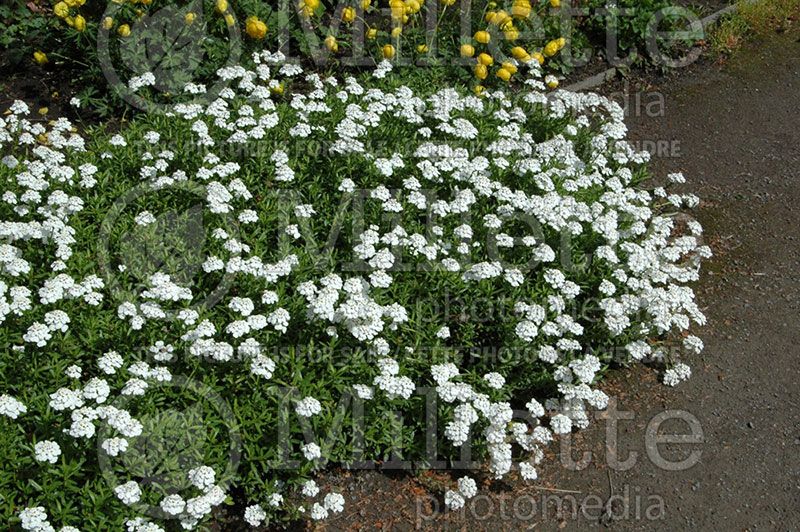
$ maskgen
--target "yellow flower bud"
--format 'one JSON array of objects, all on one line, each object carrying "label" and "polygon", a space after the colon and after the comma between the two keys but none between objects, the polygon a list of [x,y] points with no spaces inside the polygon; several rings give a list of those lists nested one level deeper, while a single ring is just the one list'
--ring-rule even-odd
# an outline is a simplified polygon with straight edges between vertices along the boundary
[{"label": "yellow flower bud", "polygon": [[191,25],[196,20],[196,16],[198,16],[193,12],[189,12],[185,15],[184,20],[186,25]]},{"label": "yellow flower bud", "polygon": [[44,65],[48,62],[48,58],[46,54],[44,52],[40,51],[36,51],[33,53],[33,57],[36,63],[40,65]]},{"label": "yellow flower bud", "polygon": [[504,33],[506,40],[511,41],[516,41],[519,37],[519,31],[515,28],[512,27],[505,30]]},{"label": "yellow flower bud", "polygon": [[377,29],[373,28],[370,28],[366,33],[366,37],[370,40],[374,40],[377,36]]},{"label": "yellow flower bud", "polygon": [[119,26],[118,30],[118,34],[122,37],[128,37],[131,33],[130,26],[127,24],[123,24]]},{"label": "yellow flower bud", "polygon": [[395,55],[395,48],[391,44],[387,44],[382,47],[382,54],[385,59],[392,59]]},{"label": "yellow flower bud", "polygon": [[486,66],[487,65],[480,64],[480,63],[474,66],[474,73],[477,78],[481,80],[485,80],[488,75],[488,70]]},{"label": "yellow flower bud", "polygon": [[497,11],[489,22],[497,26],[502,28],[504,24],[508,23],[510,20],[509,14],[504,11]]},{"label": "yellow flower bud", "polygon": [[520,46],[516,46],[511,49],[511,53],[514,58],[518,60],[522,60],[526,58],[531,58],[526,49]]},{"label": "yellow flower bud", "polygon": [[534,52],[536,53],[531,54],[531,58],[537,61],[540,65],[544,64],[545,60],[544,56],[539,52]]},{"label": "yellow flower bud", "polygon": [[506,62],[502,64],[502,69],[504,69],[513,74],[517,73],[518,69],[516,65],[510,62]]},{"label": "yellow flower bud", "polygon": [[343,9],[341,17],[344,22],[349,23],[353,22],[356,17],[356,12],[355,8],[348,6]]},{"label": "yellow flower bud", "polygon": [[228,27],[233,27],[235,24],[235,20],[234,16],[230,13],[226,13],[224,17],[225,22]]},{"label": "yellow flower bud", "polygon": [[429,51],[429,47],[425,44],[421,44],[417,46],[417,51],[422,54],[424,54],[428,52]]},{"label": "yellow flower bud", "polygon": [[492,57],[488,54],[484,53],[481,53],[477,58],[478,63],[483,65],[490,66],[492,65],[494,61]]},{"label": "yellow flower bud", "polygon": [[512,7],[511,12],[514,17],[521,18],[528,18],[530,14],[532,9],[530,4],[525,4],[519,3],[521,4],[514,4]]},{"label": "yellow flower bud", "polygon": [[264,38],[267,32],[267,28],[266,24],[255,16],[251,16],[246,19],[245,29],[248,36],[254,39],[259,40]]},{"label": "yellow flower bud", "polygon": [[108,30],[109,30],[113,27],[114,21],[112,17],[107,16],[103,19],[102,24],[103,29]]},{"label": "yellow flower bud", "polygon": [[507,70],[504,68],[500,68],[496,73],[497,77],[503,80],[504,81],[509,81],[511,77],[512,73]]},{"label": "yellow flower bud", "polygon": [[545,82],[548,88],[552,89],[551,90],[555,89],[559,86],[559,82],[557,78],[553,75],[549,75],[545,77]]},{"label": "yellow flower bud", "polygon": [[43,116],[47,114],[49,110],[48,107],[41,107],[40,109],[39,107],[38,113]]},{"label": "yellow flower bud", "polygon": [[472,45],[468,44],[462,44],[460,48],[460,53],[461,57],[470,57],[474,56],[475,52],[475,48]]},{"label": "yellow flower bud", "polygon": [[60,18],[65,19],[69,14],[69,6],[65,2],[61,1],[56,4],[53,9],[55,14]]},{"label": "yellow flower bud", "polygon": [[326,47],[330,52],[335,53],[338,51],[338,43],[335,37],[331,35],[330,35],[326,37],[324,42]]},{"label": "yellow flower bud", "polygon": [[484,92],[485,88],[484,86],[479,84],[474,87],[473,86],[473,91],[477,97],[478,96],[479,96]]},{"label": "yellow flower bud", "polygon": [[402,33],[402,26],[397,26],[392,29],[391,34],[392,38],[396,38],[400,36]]},{"label": "yellow flower bud", "polygon": [[484,31],[483,30],[475,33],[474,37],[477,42],[483,44],[488,44],[490,41],[491,37],[489,33],[490,32]]},{"label": "yellow flower bud", "polygon": [[560,0],[550,0],[549,2],[552,8],[559,8],[560,6]]},{"label": "yellow flower bud", "polygon": [[558,42],[554,40],[547,43],[543,50],[545,57],[551,57],[557,54],[559,50]]},{"label": "yellow flower bud", "polygon": [[215,6],[216,10],[220,13],[225,13],[228,9],[228,1],[226,0],[216,0]]},{"label": "yellow flower bud", "polygon": [[361,6],[364,11],[368,10],[368,9],[371,5],[371,0],[362,0],[361,2]]},{"label": "yellow flower bud", "polygon": [[77,31],[82,32],[86,29],[86,23],[85,18],[81,15],[76,15],[74,19],[74,26]]}]

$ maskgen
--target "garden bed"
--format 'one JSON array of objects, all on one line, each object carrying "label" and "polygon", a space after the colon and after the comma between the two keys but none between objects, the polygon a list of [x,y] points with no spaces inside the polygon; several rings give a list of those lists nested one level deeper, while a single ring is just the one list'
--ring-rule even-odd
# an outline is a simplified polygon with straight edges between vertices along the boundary
[{"label": "garden bed", "polygon": [[[604,406],[608,398],[598,381],[609,368],[644,360],[672,386],[689,377],[683,354],[700,350],[703,342],[688,333],[690,322],[704,323],[690,288],[709,249],[699,243],[700,225],[674,221],[697,197],[669,192],[649,179],[647,156],[628,145],[620,107],[599,96],[552,92],[537,62],[514,65],[515,87],[471,92],[468,85],[394,74],[387,62],[349,78],[305,73],[266,52],[255,57],[256,68],[222,70],[226,88],[205,100],[203,87],[193,86],[197,103],[166,106],[172,115],[140,115],[123,127],[84,127],[82,142],[59,117],[81,115],[75,104],[56,106],[46,83],[11,80],[9,97],[26,94],[32,110],[17,102],[3,123],[4,232],[4,290],[14,286],[2,334],[9,349],[2,362],[4,446],[12,457],[0,480],[13,496],[0,506],[4,518],[32,529],[43,515],[58,525],[155,530],[148,520],[193,526],[212,517],[224,528],[249,524],[296,525],[310,519],[374,520],[374,514],[360,515],[354,496],[384,501],[408,470],[416,471],[410,494],[455,511],[480,490],[495,489],[507,478],[533,481],[541,462],[552,457],[548,442],[588,423],[587,410]],[[363,428],[316,447],[313,439],[336,431],[339,407],[345,397],[368,404],[364,419],[345,407],[344,422]],[[328,464],[353,463],[359,435],[366,440],[367,460],[385,474],[354,473]],[[467,440],[477,461],[462,464]],[[432,411],[441,419],[432,432],[426,417]],[[142,77],[136,90],[146,91],[155,82]],[[429,455],[429,435],[438,443],[438,454]],[[677,172],[656,182],[683,182]]]}]

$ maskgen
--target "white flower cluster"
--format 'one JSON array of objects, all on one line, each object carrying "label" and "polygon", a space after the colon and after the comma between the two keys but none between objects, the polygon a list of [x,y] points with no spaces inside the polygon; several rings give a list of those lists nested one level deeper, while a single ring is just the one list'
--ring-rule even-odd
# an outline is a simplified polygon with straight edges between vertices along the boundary
[{"label": "white flower cluster", "polygon": [[445,505],[452,510],[457,510],[463,507],[466,501],[470,499],[476,495],[478,490],[474,479],[467,477],[463,477],[458,480],[458,490],[448,490],[445,492],[444,499]]},{"label": "white flower cluster", "polygon": [[[97,207],[97,182],[129,178],[157,192],[175,186],[197,185],[209,235],[198,284],[166,271],[150,271],[140,280],[121,274],[119,282],[128,284],[111,320],[145,353],[146,363],[122,345],[91,352],[95,365],[66,369],[70,380],[41,391],[50,409],[66,417],[64,434],[81,442],[108,431],[98,445],[110,458],[125,453],[146,427],[127,410],[112,406],[114,398],[136,401],[172,379],[176,366],[189,362],[196,375],[225,373],[232,401],[278,382],[304,382],[293,413],[320,423],[331,390],[320,390],[332,372],[361,399],[398,408],[410,401],[417,387],[434,382],[437,396],[452,412],[443,432],[454,448],[480,437],[486,446],[491,474],[500,479],[516,467],[525,480],[535,479],[544,448],[556,436],[588,425],[590,409],[604,409],[609,398],[593,387],[606,358],[592,353],[591,338],[621,343],[630,361],[666,361],[647,339],[682,335],[685,351],[699,353],[703,342],[685,331],[706,321],[687,284],[697,280],[701,260],[710,255],[698,223],[679,224],[674,216],[655,208],[657,197],[677,209],[698,204],[694,195],[643,190],[636,171],[649,158],[626,143],[622,108],[597,94],[546,93],[535,71],[515,98],[501,91],[466,96],[448,87],[425,97],[404,86],[388,90],[364,87],[354,77],[341,81],[306,73],[278,53],[256,53],[253,68],[225,67],[218,74],[228,85],[206,104],[176,104],[165,118],[170,127],[131,139],[126,131],[111,138],[101,154],[87,153],[84,141],[65,119],[46,126],[28,119],[28,107],[18,101],[0,121],[0,149],[19,154],[2,158],[4,220],[0,222],[0,320],[20,327],[14,352],[40,349],[89,322],[78,318],[97,312],[107,288],[99,274],[73,264],[87,236],[73,220]],[[414,358],[418,348],[480,342],[465,319],[436,316],[430,328],[415,305],[438,302],[448,291],[473,297],[503,295],[508,312],[496,325],[497,341],[535,353],[512,370],[480,360],[476,369]],[[199,525],[227,496],[211,466],[189,470],[188,480],[200,495],[169,494],[158,505],[188,529]],[[366,363],[293,366],[266,353],[293,341],[368,354]],[[527,403],[526,420],[517,419],[507,399],[525,374],[546,373],[559,393]],[[253,526],[263,525],[284,501],[277,489],[248,502],[243,518]],[[475,481],[466,477],[444,495],[448,508],[458,509],[477,493]],[[343,496],[330,492],[309,507],[314,520],[343,511]],[[353,233],[336,241],[329,256],[314,251],[320,234],[337,234],[341,218],[353,223]],[[330,147],[324,155],[289,156],[286,139],[314,141]],[[204,154],[191,159],[170,149],[172,130],[183,132]],[[144,496],[140,484],[130,481],[113,488],[116,496],[133,510]],[[46,510],[34,506],[19,513],[24,529],[48,530]],[[56,464],[62,447],[50,439],[34,446],[37,461]],[[599,293],[599,322],[576,316],[573,307]],[[670,359],[663,382],[674,386],[692,373],[682,361]],[[16,420],[28,410],[9,394],[0,395],[0,414]],[[253,146],[268,156],[229,160],[228,146]],[[130,222],[146,227],[160,218],[142,206],[131,213]],[[403,139],[379,155],[370,143],[399,131]],[[162,530],[142,517],[127,520],[128,531]],[[277,101],[275,89],[298,79],[304,88]],[[221,301],[213,307],[207,285],[223,277]],[[312,442],[299,449],[306,461],[321,458],[321,448]],[[130,81],[133,91],[154,83],[148,72]],[[579,252],[585,255],[585,268],[565,264]],[[304,496],[320,495],[314,481],[303,485]],[[382,62],[375,74],[380,80],[391,71],[391,63]],[[277,204],[271,193],[293,198],[291,207]],[[148,151],[129,162],[134,143]],[[205,86],[190,84],[186,93],[205,94]],[[120,274],[135,268],[119,263]]]}]

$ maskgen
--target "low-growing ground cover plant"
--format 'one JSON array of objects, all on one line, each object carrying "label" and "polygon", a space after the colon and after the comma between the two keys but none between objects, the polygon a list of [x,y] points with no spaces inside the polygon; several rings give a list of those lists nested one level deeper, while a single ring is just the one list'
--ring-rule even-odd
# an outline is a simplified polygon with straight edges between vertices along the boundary
[{"label": "low-growing ground cover plant", "polygon": [[[520,92],[416,91],[393,78],[387,61],[370,76],[337,78],[308,73],[276,52],[254,55],[255,68],[229,67],[218,72],[227,87],[205,104],[201,84],[185,87],[199,102],[176,104],[167,114],[144,116],[116,135],[97,128],[79,136],[66,119],[44,124],[31,118],[26,105],[17,101],[0,122],[1,180],[0,227],[0,424],[2,519],[26,530],[153,530],[201,527],[221,504],[233,504],[252,526],[305,516],[318,520],[343,511],[344,496],[315,485],[314,471],[329,464],[475,468],[444,494],[448,508],[458,508],[478,491],[474,476],[536,478],[544,447],[556,436],[587,426],[589,410],[605,408],[608,398],[595,384],[607,365],[650,361],[664,369],[664,382],[675,385],[691,373],[678,354],[702,349],[702,341],[688,333],[691,324],[705,322],[690,286],[709,250],[701,241],[701,226],[679,212],[698,203],[697,197],[644,186],[648,156],[628,145],[621,107],[598,95],[547,91],[537,62],[519,66],[525,87]],[[154,82],[146,75],[131,81],[135,90]]]}]

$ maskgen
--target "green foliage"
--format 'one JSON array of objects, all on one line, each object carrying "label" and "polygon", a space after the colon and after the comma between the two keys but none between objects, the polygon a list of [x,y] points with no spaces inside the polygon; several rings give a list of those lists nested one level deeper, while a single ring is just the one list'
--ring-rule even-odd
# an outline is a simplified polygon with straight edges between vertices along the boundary
[{"label": "green foliage", "polygon": [[[546,0],[533,1],[529,17],[511,17],[511,26],[487,22],[485,15],[498,12],[515,13],[513,2],[472,2],[469,14],[462,13],[460,1],[450,6],[429,0],[416,12],[410,12],[399,36],[390,35],[394,24],[388,2],[375,0],[364,12],[359,1],[321,2],[310,19],[300,15],[295,0],[265,2],[254,0],[231,1],[222,14],[213,0],[175,1],[166,0],[110,2],[87,0],[82,4],[73,0],[66,12],[64,2],[45,5],[33,12],[20,0],[0,8],[0,48],[5,48],[8,59],[16,65],[28,61],[37,49],[46,53],[51,61],[49,68],[67,78],[84,107],[101,116],[111,116],[130,103],[124,86],[131,77],[152,71],[160,82],[156,90],[165,104],[177,100],[186,81],[211,82],[217,69],[227,64],[247,63],[251,53],[265,48],[279,49],[314,68],[360,70],[381,60],[381,46],[392,43],[397,51],[396,61],[413,69],[441,68],[447,77],[467,85],[476,83],[471,71],[475,59],[459,57],[461,43],[476,43],[477,52],[487,51],[495,60],[485,84],[503,83],[493,74],[511,56],[510,49],[518,45],[533,53],[539,51],[551,40],[567,36],[573,57],[549,57],[545,69],[567,75],[580,63],[582,51],[603,52],[608,31],[616,34],[621,57],[638,49],[637,62],[649,59],[646,51],[653,14],[670,5],[666,0],[621,0],[615,8],[605,9],[605,0],[592,0],[577,6],[587,13],[576,18],[562,18],[558,10],[551,10]],[[244,21],[252,15],[264,21],[269,28],[263,41],[247,35]],[[474,31],[487,29],[493,37],[489,46],[478,45],[472,38]],[[358,14],[353,22],[341,21],[343,7],[352,5]],[[686,21],[668,17],[656,27],[662,32]],[[330,36],[337,38],[337,51],[331,54],[323,41]],[[85,28],[80,32],[72,20],[79,15],[85,19]],[[120,37],[121,27],[130,27],[130,37]],[[197,15],[192,24],[185,23],[186,14]],[[67,18],[55,16],[52,7],[63,3],[56,11]],[[232,17],[232,27],[227,24],[225,16]],[[377,31],[375,36],[366,35],[369,29]]]}]

